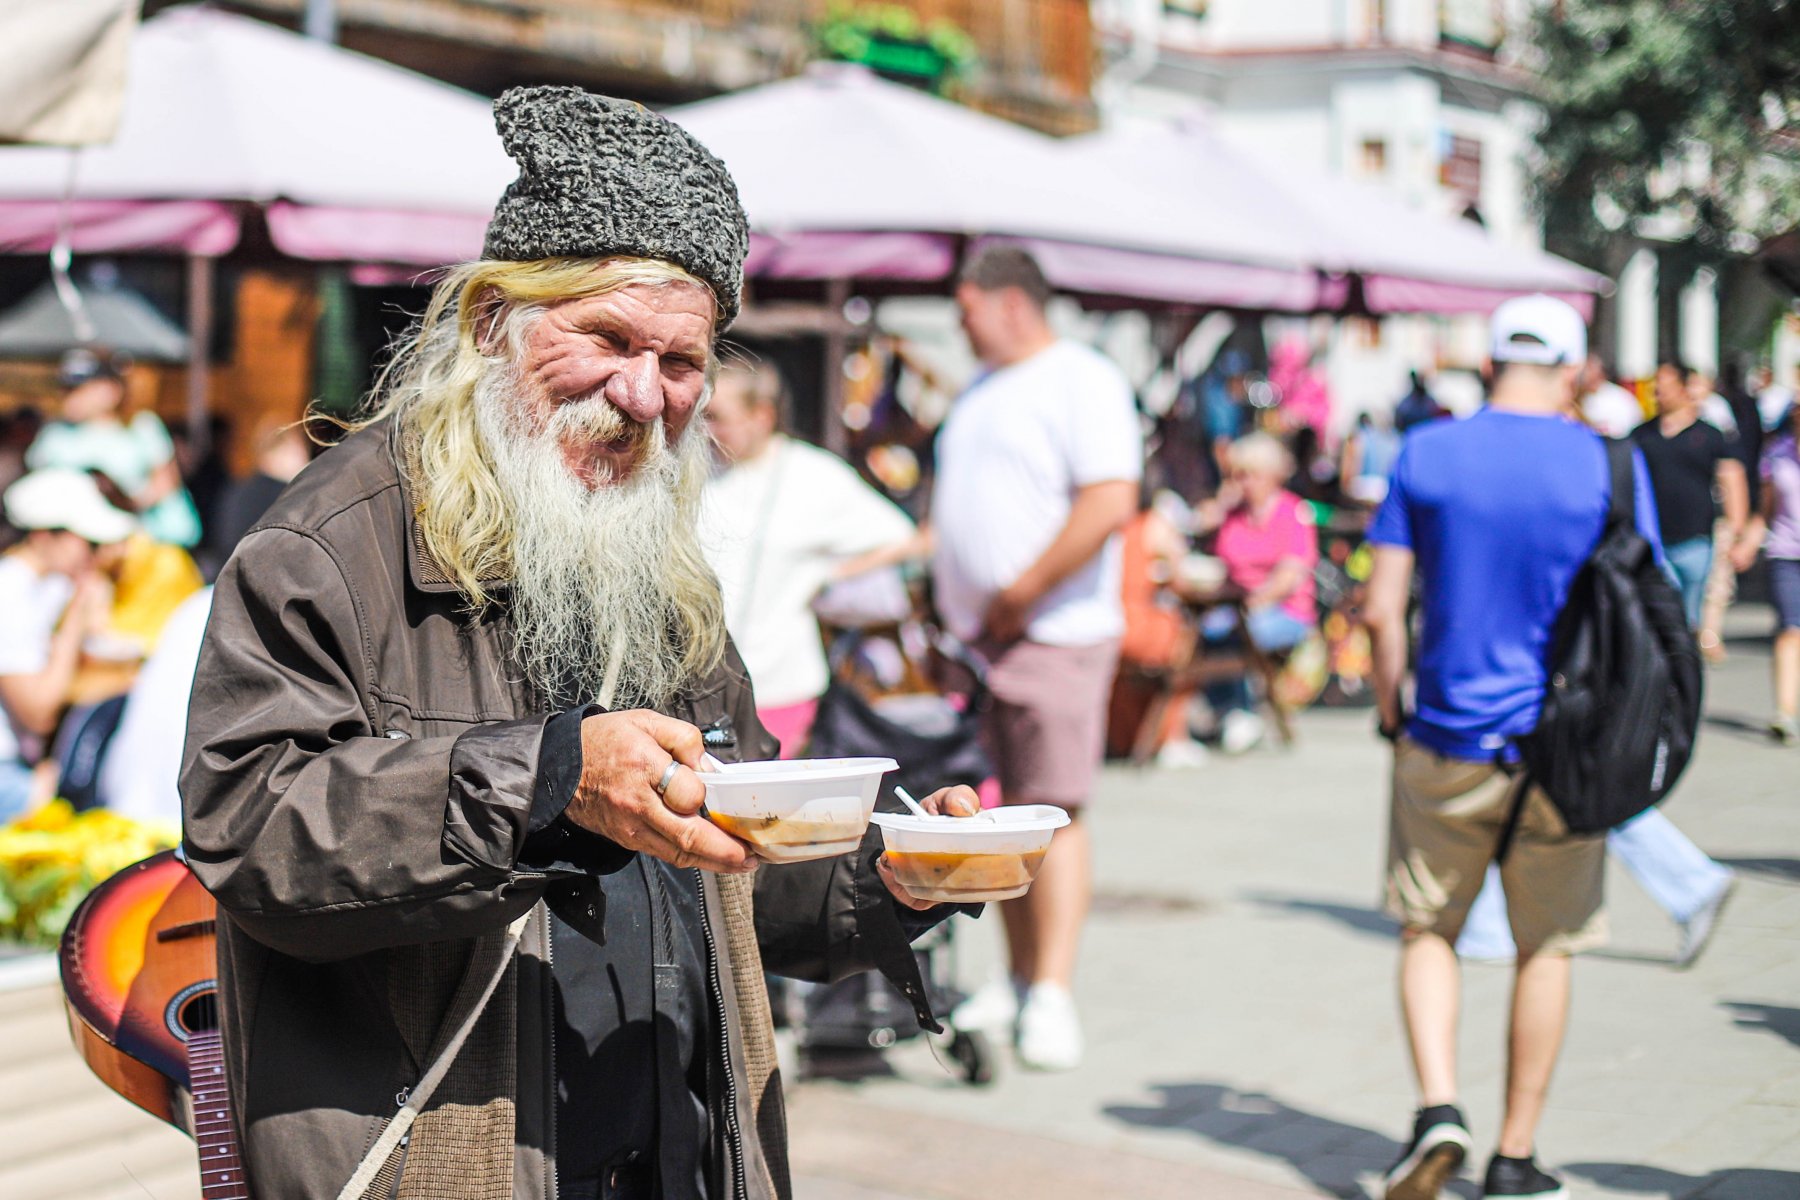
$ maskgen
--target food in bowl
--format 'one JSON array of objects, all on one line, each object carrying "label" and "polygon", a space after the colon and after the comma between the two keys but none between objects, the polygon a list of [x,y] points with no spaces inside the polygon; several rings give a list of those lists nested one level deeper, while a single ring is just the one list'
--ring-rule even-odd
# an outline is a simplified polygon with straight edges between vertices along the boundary
[{"label": "food in bowl", "polygon": [[923,899],[954,897],[969,898],[979,894],[984,898],[1009,898],[1026,890],[1033,881],[1047,851],[1016,854],[1002,853],[997,854],[933,852],[899,853],[888,851],[886,857],[898,880],[910,893]]},{"label": "food in bowl", "polygon": [[883,775],[898,768],[895,760],[885,758],[845,758],[758,761],[723,765],[720,770],[699,773],[707,791],[705,813],[718,827],[750,844],[759,857],[773,864],[802,861],[850,853],[858,848],[869,823]]},{"label": "food in bowl", "polygon": [[828,846],[844,842],[859,843],[867,822],[856,815],[841,816],[828,814],[808,819],[772,815],[740,816],[716,812],[709,808],[708,815],[714,823],[732,835],[761,848],[787,848]]},{"label": "food in bowl", "polygon": [[919,816],[879,813],[872,819],[883,831],[887,860],[902,888],[918,899],[952,903],[968,903],[1013,899],[1028,891],[1047,852],[1055,830],[1069,823],[1063,809],[1045,805],[1006,806],[974,817]]}]

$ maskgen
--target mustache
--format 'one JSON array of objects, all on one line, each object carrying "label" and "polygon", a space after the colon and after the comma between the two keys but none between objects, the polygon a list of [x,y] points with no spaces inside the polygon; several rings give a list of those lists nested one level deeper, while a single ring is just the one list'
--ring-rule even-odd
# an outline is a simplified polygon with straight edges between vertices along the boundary
[{"label": "mustache", "polygon": [[652,425],[636,421],[598,393],[557,404],[547,424],[547,431],[559,435],[579,435],[592,440],[609,442],[628,435],[639,441],[649,435]]},{"label": "mustache", "polygon": [[665,464],[676,447],[662,418],[658,417],[646,422],[635,420],[612,402],[596,393],[559,404],[551,414],[540,435],[561,443],[571,442],[610,446],[623,451],[640,464]]}]

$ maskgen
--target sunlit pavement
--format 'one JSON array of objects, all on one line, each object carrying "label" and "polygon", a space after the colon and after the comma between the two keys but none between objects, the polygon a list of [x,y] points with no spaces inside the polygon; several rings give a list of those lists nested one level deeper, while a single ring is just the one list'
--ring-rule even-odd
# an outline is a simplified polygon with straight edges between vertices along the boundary
[{"label": "sunlit pavement", "polygon": [[[916,1040],[884,1055],[880,1073],[793,1086],[791,1124],[798,1200],[959,1200],[1194,1197],[1257,1200],[1310,1195],[1360,1195],[1397,1152],[1413,1103],[1393,1006],[1393,929],[1377,909],[1385,816],[1385,756],[1363,712],[1308,713],[1292,751],[1266,750],[1185,773],[1108,772],[1094,811],[1101,893],[1078,986],[1091,1047],[1087,1064],[1068,1075],[1028,1075],[1004,1061],[997,1083],[979,1090],[960,1083]],[[1676,930],[1616,867],[1609,878],[1614,945],[1578,965],[1573,1023],[1539,1146],[1581,1197],[1699,1197],[1753,1200],[1800,1197],[1800,751],[1775,749],[1759,732],[1768,707],[1765,609],[1735,613],[1731,661],[1713,670],[1709,722],[1696,766],[1667,811],[1706,850],[1737,865],[1743,881],[1712,947],[1692,972],[1670,970]],[[111,1095],[74,1056],[51,984],[0,990],[0,1194],[7,1200],[195,1200],[199,1195],[190,1142]],[[1497,1127],[1508,970],[1476,965],[1465,972],[1464,1099],[1480,1149],[1455,1193],[1471,1198]],[[998,929],[992,918],[964,927],[960,941],[972,982],[994,958]]]},{"label": "sunlit pavement", "polygon": [[[1267,749],[1184,773],[1109,771],[1094,810],[1100,895],[1077,987],[1090,1041],[1089,1061],[1069,1075],[1034,1075],[1006,1065],[996,1085],[976,1090],[957,1081],[916,1041],[884,1056],[893,1076],[799,1084],[794,1129],[796,1169],[811,1200],[918,1198],[1362,1195],[1397,1155],[1414,1103],[1394,1006],[1394,929],[1378,908],[1385,829],[1386,755],[1365,712],[1308,713],[1292,751]],[[1761,732],[1768,713],[1767,610],[1746,606],[1733,614],[1730,661],[1711,670],[1708,720],[1696,764],[1666,811],[1703,848],[1738,867],[1742,881],[1710,949],[1691,972],[1670,969],[1677,930],[1618,867],[1609,868],[1613,944],[1577,964],[1572,1026],[1540,1136],[1540,1154],[1583,1197],[1800,1198],[1800,751],[1776,748]],[[1478,1150],[1456,1193],[1474,1197],[1498,1126],[1508,968],[1474,964],[1466,970],[1462,1087]],[[963,929],[967,956],[993,962],[999,923],[986,919]]]}]

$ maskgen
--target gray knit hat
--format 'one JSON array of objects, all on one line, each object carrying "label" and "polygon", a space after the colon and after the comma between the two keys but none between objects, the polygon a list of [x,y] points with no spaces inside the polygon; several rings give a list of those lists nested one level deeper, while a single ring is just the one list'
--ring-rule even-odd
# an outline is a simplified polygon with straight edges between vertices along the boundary
[{"label": "gray knit hat", "polygon": [[487,230],[483,258],[512,261],[557,257],[595,258],[621,254],[673,262],[710,285],[720,304],[720,330],[735,320],[740,308],[744,261],[748,251],[748,224],[734,183],[723,164],[685,129],[637,104],[563,85],[509,89],[494,104],[496,124],[506,151],[519,165],[519,177],[505,189]]}]

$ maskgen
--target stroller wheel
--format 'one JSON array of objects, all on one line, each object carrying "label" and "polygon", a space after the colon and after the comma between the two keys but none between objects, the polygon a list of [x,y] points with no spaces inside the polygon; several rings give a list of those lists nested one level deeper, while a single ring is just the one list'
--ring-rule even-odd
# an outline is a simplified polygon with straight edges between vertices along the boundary
[{"label": "stroller wheel", "polygon": [[978,1086],[991,1084],[994,1079],[994,1053],[992,1043],[986,1033],[978,1030],[960,1030],[955,1033],[949,1048],[950,1053],[961,1069],[965,1082]]}]

